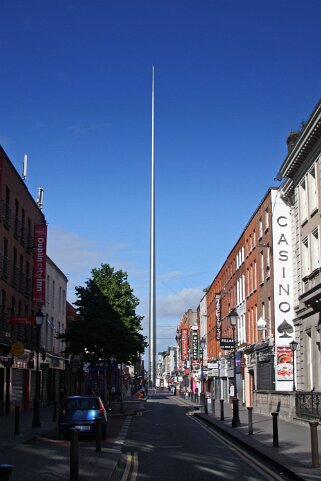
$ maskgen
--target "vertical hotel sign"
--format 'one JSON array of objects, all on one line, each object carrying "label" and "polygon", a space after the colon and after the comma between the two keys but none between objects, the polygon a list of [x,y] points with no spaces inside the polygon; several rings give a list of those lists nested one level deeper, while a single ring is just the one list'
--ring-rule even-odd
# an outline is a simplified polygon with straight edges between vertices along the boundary
[{"label": "vertical hotel sign", "polygon": [[181,330],[182,336],[182,361],[188,360],[188,329],[183,329]]},{"label": "vertical hotel sign", "polygon": [[46,283],[46,255],[47,233],[47,224],[41,224],[39,225],[35,225],[34,230],[34,252],[33,281],[33,303],[39,305],[45,305]]},{"label": "vertical hotel sign", "polygon": [[272,190],[271,193],[272,204],[274,207],[272,219],[273,235],[273,259],[274,281],[274,304],[275,326],[275,345],[276,349],[275,362],[275,388],[277,391],[284,390],[291,390],[293,377],[292,366],[292,360],[289,343],[294,339],[294,328],[293,289],[292,246],[291,227],[290,208],[285,204],[276,191]]}]

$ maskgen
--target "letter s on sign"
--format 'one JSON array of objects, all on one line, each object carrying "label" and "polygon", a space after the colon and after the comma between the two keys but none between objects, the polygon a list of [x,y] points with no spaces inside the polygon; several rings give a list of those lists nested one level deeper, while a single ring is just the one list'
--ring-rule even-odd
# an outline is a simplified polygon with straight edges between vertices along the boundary
[{"label": "letter s on sign", "polygon": [[286,251],[283,250],[279,251],[279,260],[282,261],[287,261],[288,259],[288,252]]}]

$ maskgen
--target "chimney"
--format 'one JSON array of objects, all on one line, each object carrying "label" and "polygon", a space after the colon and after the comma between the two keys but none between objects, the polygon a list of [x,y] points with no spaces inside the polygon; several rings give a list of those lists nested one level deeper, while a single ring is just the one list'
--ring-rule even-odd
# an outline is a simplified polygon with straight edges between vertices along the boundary
[{"label": "chimney", "polygon": [[299,133],[294,131],[291,131],[288,136],[286,141],[288,146],[288,154],[290,154],[294,147],[299,136]]}]

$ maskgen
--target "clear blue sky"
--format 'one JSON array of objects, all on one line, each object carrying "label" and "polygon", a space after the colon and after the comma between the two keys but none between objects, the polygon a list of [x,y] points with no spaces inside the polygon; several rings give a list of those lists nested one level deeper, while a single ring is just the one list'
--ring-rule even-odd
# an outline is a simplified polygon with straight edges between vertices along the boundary
[{"label": "clear blue sky", "polygon": [[269,186],[276,184],[274,177],[286,154],[286,137],[290,130],[298,128],[302,120],[307,119],[320,97],[321,61],[321,2],[317,0],[192,0],[4,0],[1,5],[0,51],[1,57],[0,94],[0,142],[20,173],[24,152],[29,155],[28,188],[35,197],[40,184],[44,189],[44,212],[49,225],[49,254],[69,278],[69,300],[74,300],[73,287],[84,283],[93,268],[105,262],[129,272],[129,280],[141,302],[140,311],[148,320],[149,218],[151,139],[151,67],[155,64],[156,158],[156,241],[158,351],[174,344],[175,329],[184,311],[197,306],[204,288],[210,284]]}]

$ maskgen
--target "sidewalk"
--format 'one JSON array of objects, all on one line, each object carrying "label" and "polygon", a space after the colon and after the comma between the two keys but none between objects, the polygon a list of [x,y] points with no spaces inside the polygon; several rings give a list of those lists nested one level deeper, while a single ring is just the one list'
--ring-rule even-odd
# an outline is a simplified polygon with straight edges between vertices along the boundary
[{"label": "sidewalk", "polygon": [[[210,412],[207,414],[199,412],[199,405],[182,398],[178,398],[186,404],[196,407],[195,414],[197,417],[201,418],[209,424],[214,426],[229,436],[237,440],[241,443],[273,463],[279,465],[280,470],[292,476],[293,480],[319,481],[321,477],[321,468],[312,468],[311,447],[311,436],[309,423],[302,422],[291,423],[278,419],[278,427],[279,447],[273,447],[273,427],[272,414],[270,417],[254,413],[252,418],[253,424],[253,435],[248,435],[248,410],[240,405],[239,414],[241,426],[236,428],[232,428],[232,410],[229,404],[224,403],[224,421],[220,421],[221,414],[219,401],[215,401],[215,413]],[[318,441],[319,449],[321,446],[321,429],[318,429]]]},{"label": "sidewalk", "polygon": [[[0,464],[12,464],[14,468],[9,481],[51,481],[56,480],[69,481],[70,475],[70,456],[69,443],[57,438],[57,421],[53,422],[53,405],[40,410],[41,428],[32,428],[32,412],[23,412],[20,416],[20,434],[14,436],[14,415],[0,416]],[[94,438],[91,443],[79,441],[79,481],[103,481],[110,479],[120,459],[121,451],[119,447],[108,445],[108,433],[107,442],[102,444],[102,452],[96,452]],[[135,415],[137,411],[146,409],[144,401],[130,400],[125,400],[121,411],[120,403],[113,402],[113,410],[109,414],[109,430],[114,426],[116,430],[122,427],[122,417]]]}]

